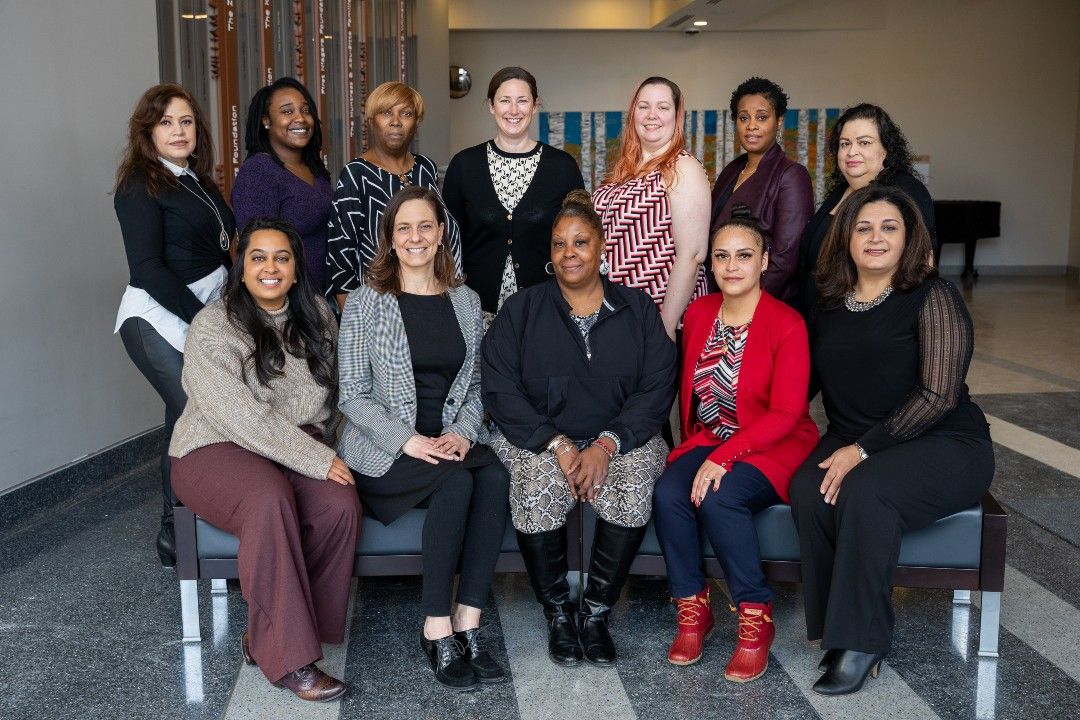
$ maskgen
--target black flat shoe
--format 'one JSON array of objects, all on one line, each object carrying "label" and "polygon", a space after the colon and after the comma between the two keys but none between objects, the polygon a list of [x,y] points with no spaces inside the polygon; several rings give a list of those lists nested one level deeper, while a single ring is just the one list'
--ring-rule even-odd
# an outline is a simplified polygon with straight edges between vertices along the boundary
[{"label": "black flat shoe", "polygon": [[544,612],[548,616],[549,624],[548,653],[552,662],[564,666],[574,666],[580,664],[584,658],[578,629],[572,605],[560,608],[557,612],[550,613]]},{"label": "black flat shoe", "polygon": [[505,671],[491,656],[488,652],[481,648],[479,642],[479,629],[476,628],[454,633],[454,638],[463,649],[463,655],[472,669],[479,683],[494,684],[505,682],[507,678]]},{"label": "black flat shoe", "polygon": [[175,568],[176,562],[175,541],[173,524],[170,522],[161,525],[156,541],[156,549],[161,565],[165,568]]},{"label": "black flat shoe", "polygon": [[868,675],[876,678],[880,669],[880,664],[883,658],[883,654],[867,653],[851,650],[839,650],[836,658],[820,679],[811,688],[818,694],[831,696],[851,694],[861,689]]},{"label": "black flat shoe", "polygon": [[607,626],[607,619],[611,608],[587,600],[579,618],[579,632],[585,660],[595,665],[611,665],[617,661],[617,652]]},{"label": "black flat shoe", "polygon": [[842,651],[838,649],[828,649],[825,653],[818,665],[818,670],[822,672],[826,671],[836,660]]},{"label": "black flat shoe", "polygon": [[426,639],[421,629],[420,636],[420,646],[428,660],[437,682],[451,689],[459,691],[469,691],[475,689],[478,684],[477,676],[468,662],[462,654],[462,649],[453,635],[433,640]]}]

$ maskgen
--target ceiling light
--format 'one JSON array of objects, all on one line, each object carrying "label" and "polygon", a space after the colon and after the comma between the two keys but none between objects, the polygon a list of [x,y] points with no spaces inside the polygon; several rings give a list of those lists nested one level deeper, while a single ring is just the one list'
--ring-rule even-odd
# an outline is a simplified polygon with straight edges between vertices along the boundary
[{"label": "ceiling light", "polygon": [[196,20],[200,20],[207,19],[208,15],[205,13],[184,13],[179,16],[183,19]]},{"label": "ceiling light", "polygon": [[708,21],[704,20],[697,20],[693,22],[693,25],[699,27],[703,27],[708,25]]}]

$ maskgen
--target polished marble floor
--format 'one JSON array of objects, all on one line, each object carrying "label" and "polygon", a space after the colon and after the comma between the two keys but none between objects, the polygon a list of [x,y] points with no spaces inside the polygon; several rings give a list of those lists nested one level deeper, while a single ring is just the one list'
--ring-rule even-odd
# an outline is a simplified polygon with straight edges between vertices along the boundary
[{"label": "polished marble floor", "polygon": [[897,589],[897,639],[881,676],[856,696],[827,700],[810,692],[819,653],[805,643],[798,586],[777,585],[777,637],[767,675],[753,683],[738,686],[721,679],[736,628],[726,615],[699,665],[678,669],[663,660],[675,621],[662,578],[632,578],[612,622],[622,657],[616,669],[559,668],[547,661],[541,616],[523,575],[499,575],[484,620],[487,644],[512,672],[512,682],[461,695],[435,687],[414,643],[419,620],[417,578],[364,579],[354,585],[347,644],[328,649],[324,666],[343,675],[355,690],[342,701],[313,707],[267,685],[258,671],[242,664],[238,643],[247,608],[237,592],[211,596],[208,582],[200,588],[203,643],[186,645],[180,641],[178,589],[174,573],[158,568],[151,545],[158,494],[153,462],[134,468],[120,468],[105,482],[0,529],[0,718],[393,718],[557,719],[562,718],[1080,718],[1080,389],[1080,293],[1063,279],[986,277],[965,294],[975,320],[977,349],[969,379],[973,394],[990,417],[998,458],[993,491],[1010,512],[1007,574],[1002,606],[1001,657],[978,658],[979,598],[970,606],[954,605],[948,591]]}]

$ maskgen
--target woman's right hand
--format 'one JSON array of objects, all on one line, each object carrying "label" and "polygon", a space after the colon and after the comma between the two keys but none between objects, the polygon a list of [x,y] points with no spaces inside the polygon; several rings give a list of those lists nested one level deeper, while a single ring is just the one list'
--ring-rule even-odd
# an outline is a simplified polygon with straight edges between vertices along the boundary
[{"label": "woman's right hand", "polygon": [[578,500],[577,472],[572,469],[578,459],[579,451],[572,443],[565,443],[555,450],[556,459],[569,487],[571,496]]},{"label": "woman's right hand", "polygon": [[344,461],[339,457],[335,455],[327,474],[327,480],[336,482],[343,485],[354,485],[355,481],[350,469]]},{"label": "woman's right hand", "polygon": [[437,439],[415,434],[403,445],[402,452],[411,457],[433,464],[438,464],[439,460],[454,460],[459,459],[455,456],[440,449],[436,446]]}]

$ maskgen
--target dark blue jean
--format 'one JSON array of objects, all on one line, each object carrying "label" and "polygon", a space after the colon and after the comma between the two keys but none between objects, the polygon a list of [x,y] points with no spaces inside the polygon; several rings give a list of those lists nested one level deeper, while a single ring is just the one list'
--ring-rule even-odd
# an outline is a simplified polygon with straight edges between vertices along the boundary
[{"label": "dark blue jean", "polygon": [[698,470],[716,446],[704,446],[690,451],[667,468],[655,485],[653,515],[658,538],[666,563],[671,595],[677,598],[692,596],[705,587],[699,529],[704,528],[722,569],[734,603],[749,602],[762,603],[771,601],[772,593],[764,579],[753,515],[769,506],[783,502],[761,470],[747,463],[735,463],[723,477],[719,490],[714,492],[710,487],[699,508],[690,501],[691,485]]}]

